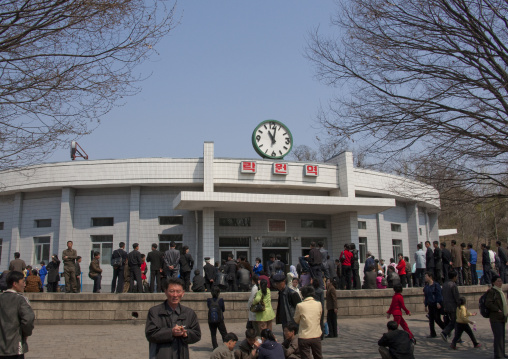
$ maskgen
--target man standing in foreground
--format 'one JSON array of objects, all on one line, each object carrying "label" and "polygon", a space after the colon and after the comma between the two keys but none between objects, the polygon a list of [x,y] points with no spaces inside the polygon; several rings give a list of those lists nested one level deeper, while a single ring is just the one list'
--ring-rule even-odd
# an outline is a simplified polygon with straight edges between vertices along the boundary
[{"label": "man standing in foreground", "polygon": [[321,303],[317,302],[313,297],[315,293],[314,288],[310,286],[306,286],[301,289],[301,291],[303,298],[303,302],[297,304],[294,319],[295,322],[300,325],[299,330],[298,347],[301,355],[301,359],[308,359],[312,358],[317,359],[322,359],[321,335],[322,335],[320,320],[322,313],[322,308]]},{"label": "man standing in foreground", "polygon": [[382,359],[390,359],[394,358],[409,359],[414,359],[413,351],[414,347],[409,337],[408,333],[403,330],[398,330],[398,324],[394,321],[389,321],[387,324],[388,332],[383,334],[382,338],[378,341],[379,349]]},{"label": "man standing in foreground", "polygon": [[188,345],[196,343],[201,339],[201,333],[199,324],[196,313],[192,309],[179,304],[184,295],[184,283],[181,279],[169,277],[162,282],[162,287],[167,298],[166,301],[151,308],[148,313],[145,329],[145,333],[146,337],[149,342],[149,359],[155,359],[178,358],[189,358],[189,352]]},{"label": "man standing in foreground", "polygon": [[17,271],[13,271],[8,274],[6,281],[8,289],[0,295],[0,357],[16,358],[23,359],[24,353],[28,352],[28,346],[26,340],[28,336],[32,335],[34,324],[35,315],[28,301],[22,294],[25,287],[25,281],[23,273]]},{"label": "man standing in foreground", "polygon": [[296,292],[289,288],[286,284],[286,278],[284,274],[277,274],[273,276],[274,285],[279,292],[277,309],[276,314],[276,324],[282,324],[282,328],[292,321],[295,313],[296,307],[301,301],[300,295]]},{"label": "man standing in foreground", "polygon": [[65,293],[77,293],[76,269],[75,262],[77,258],[77,254],[76,250],[72,249],[73,243],[72,241],[67,241],[67,249],[62,252],[62,259],[64,263]]}]

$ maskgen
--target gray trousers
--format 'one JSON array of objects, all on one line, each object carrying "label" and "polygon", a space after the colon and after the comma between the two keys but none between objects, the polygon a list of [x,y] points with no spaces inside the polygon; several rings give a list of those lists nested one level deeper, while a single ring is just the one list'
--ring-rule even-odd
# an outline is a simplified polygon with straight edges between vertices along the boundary
[{"label": "gray trousers", "polygon": [[505,322],[490,322],[491,327],[494,337],[494,358],[497,359],[501,358],[505,358]]}]

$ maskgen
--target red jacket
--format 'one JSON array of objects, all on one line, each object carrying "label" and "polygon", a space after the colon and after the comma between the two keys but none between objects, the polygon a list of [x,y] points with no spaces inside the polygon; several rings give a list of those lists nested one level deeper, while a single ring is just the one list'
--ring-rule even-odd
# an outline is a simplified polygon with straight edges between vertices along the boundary
[{"label": "red jacket", "polygon": [[401,309],[403,309],[406,313],[409,316],[410,312],[405,306],[403,297],[401,293],[395,293],[392,298],[392,301],[389,309],[386,314],[397,315],[402,315],[402,313]]},{"label": "red jacket", "polygon": [[339,259],[340,259],[343,266],[350,266],[352,265],[351,262],[353,255],[353,253],[348,250],[345,250],[341,252]]},{"label": "red jacket", "polygon": [[399,276],[402,275],[406,275],[406,262],[402,259],[401,259],[396,267],[398,272]]}]

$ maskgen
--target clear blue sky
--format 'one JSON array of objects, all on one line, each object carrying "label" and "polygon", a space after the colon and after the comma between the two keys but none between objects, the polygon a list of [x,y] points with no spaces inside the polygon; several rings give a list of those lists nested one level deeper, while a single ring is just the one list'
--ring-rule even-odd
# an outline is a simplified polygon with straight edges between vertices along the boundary
[{"label": "clear blue sky", "polygon": [[[102,118],[100,125],[92,134],[77,140],[92,159],[111,159],[150,157],[201,157],[204,140],[215,142],[215,157],[258,158],[251,145],[251,134],[256,124],[267,119],[275,119],[286,124],[292,132],[295,146],[305,144],[313,147],[317,133],[315,119],[320,104],[326,104],[336,91],[315,80],[312,65],[304,56],[308,33],[319,26],[323,33],[331,31],[330,18],[336,8],[333,0],[310,1],[281,0],[273,1],[212,1],[180,0],[177,5],[177,17],[181,17],[180,24],[155,48],[159,52],[137,70],[143,74],[152,73],[151,77],[140,84],[142,91],[138,95],[125,98],[124,105],[115,109]],[[57,151],[48,161],[69,161],[69,148]]]}]

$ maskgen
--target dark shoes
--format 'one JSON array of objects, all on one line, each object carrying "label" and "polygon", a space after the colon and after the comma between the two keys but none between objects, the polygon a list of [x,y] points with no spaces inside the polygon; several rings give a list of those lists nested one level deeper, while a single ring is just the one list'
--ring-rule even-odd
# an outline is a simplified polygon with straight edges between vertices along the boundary
[{"label": "dark shoes", "polygon": [[448,342],[448,338],[446,334],[443,332],[442,331],[440,335],[443,340],[443,341]]}]

